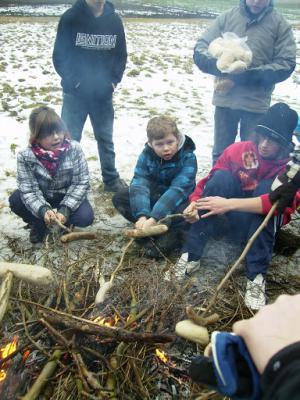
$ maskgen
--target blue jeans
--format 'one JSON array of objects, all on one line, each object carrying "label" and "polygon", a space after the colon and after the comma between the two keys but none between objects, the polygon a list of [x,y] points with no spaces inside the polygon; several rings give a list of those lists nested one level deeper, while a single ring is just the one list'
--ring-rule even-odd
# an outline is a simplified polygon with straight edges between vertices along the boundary
[{"label": "blue jeans", "polygon": [[[272,217],[267,225],[253,243],[246,257],[246,274],[249,279],[254,279],[258,273],[266,274],[268,266],[271,260],[275,241],[275,235],[280,227],[280,220],[276,217]],[[239,180],[228,171],[217,170],[206,184],[202,197],[211,196],[219,196],[227,198],[235,198],[256,197],[269,191],[273,180],[271,179],[261,181],[253,192],[243,192]],[[195,261],[200,259],[203,253],[204,249],[209,237],[213,237],[220,233],[220,226],[218,216],[212,216],[206,219],[201,219],[192,225],[188,233],[187,240],[182,251],[189,253],[189,261]],[[265,215],[243,212],[229,212],[225,214],[229,220],[231,228],[230,233],[235,240],[243,241],[248,240],[257,229],[264,219]],[[205,212],[199,212],[200,215]]]},{"label": "blue jeans", "polygon": [[[9,202],[11,210],[17,215],[22,218],[25,223],[34,224],[38,230],[44,230],[46,226],[43,219],[35,217],[25,206],[21,198],[19,190],[15,190],[9,198]],[[78,208],[73,212],[71,214],[68,220],[68,225],[72,225],[80,227],[85,227],[91,225],[93,221],[94,217],[94,213],[92,208],[88,200],[84,200]],[[47,201],[53,208],[57,208],[62,200],[63,196],[60,196],[58,199],[52,200],[47,199]]]},{"label": "blue jeans", "polygon": [[113,139],[113,132],[114,110],[111,96],[107,99],[88,99],[84,97],[70,93],[63,93],[63,103],[61,116],[69,131],[72,139],[79,141],[81,140],[83,128],[87,118],[89,115],[93,129],[95,138],[97,142],[99,156],[103,182],[107,183],[120,177],[115,166],[115,155]]},{"label": "blue jeans", "polygon": [[248,140],[249,136],[254,133],[254,129],[263,115],[262,113],[256,113],[239,110],[235,110],[228,108],[216,107],[214,117],[214,144],[212,153],[213,165],[227,146],[235,142],[238,131],[238,126],[240,123],[240,137],[241,141]]}]

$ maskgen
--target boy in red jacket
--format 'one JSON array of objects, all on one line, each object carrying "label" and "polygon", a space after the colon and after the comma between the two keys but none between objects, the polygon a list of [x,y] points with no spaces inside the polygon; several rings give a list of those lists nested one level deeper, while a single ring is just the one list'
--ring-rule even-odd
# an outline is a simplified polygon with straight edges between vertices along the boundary
[{"label": "boy in red jacket", "polygon": [[[257,137],[252,141],[235,143],[226,148],[208,175],[198,183],[195,190],[190,197],[190,204],[185,211],[187,221],[192,224],[183,249],[183,253],[177,264],[178,268],[184,268],[187,274],[199,268],[203,251],[209,237],[216,235],[219,226],[216,214],[222,214],[226,213],[232,227],[232,232],[243,240],[248,240],[257,229],[272,206],[268,195],[273,181],[277,175],[283,173],[289,160],[289,154],[293,148],[292,136],[298,120],[298,114],[283,103],[277,103],[270,108],[255,129]],[[252,309],[259,309],[266,303],[265,290],[265,276],[269,264],[271,260],[276,233],[281,226],[289,221],[294,208],[288,208],[283,215],[275,215],[254,242],[246,257],[247,285],[245,297],[245,304]]]}]

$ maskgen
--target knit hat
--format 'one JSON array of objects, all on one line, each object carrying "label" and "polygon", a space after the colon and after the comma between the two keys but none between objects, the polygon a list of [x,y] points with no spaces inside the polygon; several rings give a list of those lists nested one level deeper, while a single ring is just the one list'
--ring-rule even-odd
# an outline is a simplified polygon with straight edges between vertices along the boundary
[{"label": "knit hat", "polygon": [[281,145],[285,147],[288,146],[289,148],[292,144],[292,136],[295,129],[297,125],[298,119],[298,115],[296,111],[290,108],[287,104],[283,103],[277,103],[270,107],[266,114],[264,115],[255,129],[257,133],[268,137],[276,141]]}]

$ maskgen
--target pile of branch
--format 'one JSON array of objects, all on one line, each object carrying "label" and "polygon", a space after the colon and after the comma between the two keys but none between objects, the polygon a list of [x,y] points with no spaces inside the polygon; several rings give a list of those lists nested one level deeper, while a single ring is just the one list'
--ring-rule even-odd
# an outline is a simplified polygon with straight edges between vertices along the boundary
[{"label": "pile of branch", "polygon": [[[11,271],[5,270],[9,284],[4,280],[5,294],[9,288],[10,296],[6,296],[6,304],[1,325],[0,348],[17,336],[17,350],[0,360],[0,376],[3,371],[8,375],[0,384],[0,398],[29,400],[41,398],[52,400],[107,399],[171,399],[176,398],[218,399],[216,393],[192,383],[186,374],[191,357],[205,349],[201,342],[196,345],[174,335],[177,322],[187,319],[199,325],[204,325],[202,317],[215,293],[215,287],[204,285],[205,277],[201,275],[201,287],[192,279],[180,280],[174,272],[174,263],[166,258],[160,262],[143,258],[132,240],[109,236],[99,237],[98,233],[93,241],[75,242],[57,246],[57,242],[49,240],[39,253],[30,251],[15,241],[9,242],[14,256],[6,261],[27,264],[39,264],[49,269],[53,276],[44,287],[17,278],[11,279]],[[245,308],[236,275],[228,279],[226,286],[221,289],[210,313],[218,313],[218,318],[210,321],[209,331],[218,330],[230,330],[234,321],[249,316],[249,311]],[[157,356],[157,350],[166,354],[167,359],[163,361]],[[205,323],[211,316],[206,315]]]},{"label": "pile of branch", "polygon": [[[174,265],[165,261],[163,265],[148,259],[138,258],[132,242],[122,242],[123,247],[116,258],[108,261],[105,251],[108,244],[103,239],[86,245],[86,252],[81,244],[76,255],[67,247],[61,247],[53,252],[53,244],[49,242],[43,258],[47,258],[47,267],[53,271],[55,276],[55,283],[44,287],[36,287],[23,281],[13,280],[8,308],[2,322],[2,347],[12,336],[18,336],[18,346],[16,351],[0,362],[8,373],[16,361],[19,369],[26,378],[19,380],[20,384],[10,396],[5,381],[0,386],[0,398],[5,392],[7,400],[19,397],[25,400],[35,399],[39,397],[60,400],[85,399],[152,399],[163,393],[164,398],[171,399],[175,390],[180,398],[189,398],[194,386],[186,375],[187,361],[180,361],[178,367],[171,362],[161,361],[156,354],[157,349],[180,359],[181,355],[178,349],[178,340],[181,346],[184,341],[175,337],[175,325],[184,315],[192,284],[189,280],[183,286],[175,278],[165,281],[165,272]],[[107,282],[113,283],[100,302],[95,304],[101,276]],[[58,267],[63,270],[63,274],[57,268],[57,256],[64,262]],[[27,264],[33,259],[26,259]]]}]

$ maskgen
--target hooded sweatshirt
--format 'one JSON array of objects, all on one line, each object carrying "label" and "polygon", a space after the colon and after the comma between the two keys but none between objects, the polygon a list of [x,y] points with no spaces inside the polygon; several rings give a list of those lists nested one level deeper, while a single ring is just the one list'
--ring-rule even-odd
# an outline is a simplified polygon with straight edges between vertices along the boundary
[{"label": "hooded sweatshirt", "polygon": [[[149,144],[146,144],[144,150],[139,156],[130,187],[130,204],[133,216],[137,219],[142,216],[151,217],[157,220],[173,213],[182,203],[186,202],[188,198],[195,186],[195,178],[197,170],[197,161],[194,153],[195,147],[194,143],[191,138],[182,135],[179,139],[178,151],[171,160],[164,160],[156,154]],[[151,208],[150,199],[151,190],[155,190],[160,196],[156,203]]]},{"label": "hooded sweatshirt", "polygon": [[92,99],[99,98],[107,98],[111,97],[113,90],[112,84],[117,85],[121,80],[125,69],[127,57],[126,43],[124,29],[120,18],[116,13],[113,4],[107,1],[104,6],[103,12],[101,16],[95,17],[92,11],[85,0],[78,0],[75,4],[63,14],[59,22],[56,37],[53,54],[53,60],[54,66],[57,72],[61,77],[61,82],[64,92],[76,94]]}]

